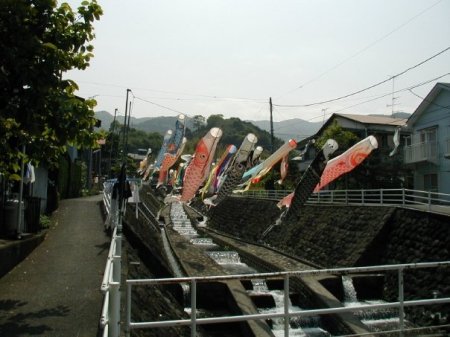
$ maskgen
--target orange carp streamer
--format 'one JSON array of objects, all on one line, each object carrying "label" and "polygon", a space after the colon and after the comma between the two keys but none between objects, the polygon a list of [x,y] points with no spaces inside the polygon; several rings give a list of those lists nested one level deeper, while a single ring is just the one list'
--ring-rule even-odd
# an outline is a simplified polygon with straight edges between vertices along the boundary
[{"label": "orange carp streamer", "polygon": [[[340,155],[328,161],[326,166],[321,176],[320,182],[316,186],[313,192],[317,192],[330,183],[344,174],[349,172],[359,165],[370,155],[373,150],[378,148],[378,144],[376,138],[373,136],[369,136],[356,144]],[[290,207],[294,194],[293,192],[281,199],[277,205],[279,208],[286,207]]]},{"label": "orange carp streamer", "polygon": [[159,173],[159,175],[157,187],[165,183],[169,169],[174,165],[180,156],[184,149],[185,145],[187,141],[186,137],[183,137],[182,142],[176,154],[166,153],[165,154],[161,166]]},{"label": "orange carp streamer", "polygon": [[218,142],[222,135],[222,130],[219,128],[212,128],[198,143],[192,159],[186,169],[183,180],[183,189],[180,201],[187,202],[191,200],[195,195],[198,189],[208,176],[210,168]]},{"label": "orange carp streamer", "polygon": [[330,160],[327,164],[321,177],[320,183],[315,187],[314,192],[317,192],[330,183],[344,174],[349,172],[359,165],[370,155],[373,150],[378,148],[378,144],[376,138],[373,136],[369,136],[356,144],[342,154]]}]

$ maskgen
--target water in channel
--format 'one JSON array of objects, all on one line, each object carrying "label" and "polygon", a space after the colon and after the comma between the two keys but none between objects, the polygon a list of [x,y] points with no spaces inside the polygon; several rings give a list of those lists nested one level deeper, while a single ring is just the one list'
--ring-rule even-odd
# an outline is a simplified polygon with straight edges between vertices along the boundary
[{"label": "water in channel", "polygon": [[[200,237],[198,233],[191,223],[185,212],[181,203],[173,202],[170,214],[174,230],[188,239],[192,244],[205,249],[205,253],[223,268],[232,274],[249,274],[258,273],[257,270],[242,262],[238,253],[234,251],[218,250],[221,248],[210,238]],[[290,319],[290,325],[289,336],[310,337],[323,337],[332,336],[328,332],[320,328],[320,317],[294,317]],[[284,292],[281,290],[269,290],[264,279],[256,279],[252,281],[253,290],[249,290],[249,295],[271,295],[275,304],[272,308],[262,308],[258,309],[260,313],[279,313],[284,312]],[[275,336],[284,336],[284,318],[272,319],[272,330]],[[301,308],[293,305],[288,298],[290,312],[297,312],[303,310]],[[190,308],[185,308],[185,311],[190,312]]]},{"label": "water in channel", "polygon": [[[297,317],[293,317],[289,319],[289,336],[310,337],[327,337],[332,335],[330,333],[320,327],[320,316],[299,316]],[[255,296],[260,295],[271,294],[275,304],[273,307],[259,309],[260,313],[284,313],[284,303],[285,299],[284,294],[284,290],[269,290],[269,289],[264,279],[256,279],[252,281],[253,290],[249,290],[249,294]],[[284,337],[284,318],[276,318],[272,320],[272,330],[275,336]],[[292,304],[290,298],[288,298],[289,313],[302,312],[301,308]]]},{"label": "water in channel", "polygon": [[[359,310],[353,312],[361,321],[364,324],[373,332],[379,332],[397,329],[399,328],[399,318],[398,311],[392,307],[387,309]],[[346,307],[359,306],[384,303],[382,300],[370,300],[360,301],[357,296],[357,292],[354,286],[352,278],[348,276],[342,276],[342,282],[344,293],[344,301],[343,303]]]}]

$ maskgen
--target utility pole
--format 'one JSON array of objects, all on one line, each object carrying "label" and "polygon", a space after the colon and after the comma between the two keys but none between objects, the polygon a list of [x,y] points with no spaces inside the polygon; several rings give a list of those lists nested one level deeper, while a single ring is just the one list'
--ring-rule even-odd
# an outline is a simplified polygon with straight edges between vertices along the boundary
[{"label": "utility pole", "polygon": [[271,143],[271,153],[275,152],[274,151],[274,137],[273,120],[273,107],[272,100],[271,96],[269,100],[270,108],[270,125]]},{"label": "utility pole", "polygon": [[112,156],[114,140],[115,128],[116,122],[116,118],[118,110],[119,109],[115,108],[114,115],[114,116],[111,133],[111,144],[110,148],[109,165],[109,170],[108,174],[111,179],[112,177]]},{"label": "utility pole", "polygon": [[126,94],[125,114],[124,121],[124,125],[123,144],[123,149],[122,160],[125,164],[126,156],[128,133],[128,129],[127,125],[128,125],[127,121],[128,111],[128,106],[129,94],[131,91],[131,89],[127,89]]}]

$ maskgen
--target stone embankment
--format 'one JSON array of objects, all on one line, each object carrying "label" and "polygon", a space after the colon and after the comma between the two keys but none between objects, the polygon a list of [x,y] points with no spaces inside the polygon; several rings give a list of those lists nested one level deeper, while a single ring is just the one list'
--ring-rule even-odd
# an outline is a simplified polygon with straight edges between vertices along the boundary
[{"label": "stone embankment", "polygon": [[[326,268],[442,261],[450,261],[450,218],[443,215],[428,213],[410,209],[374,206],[305,206],[297,221],[276,226],[262,239],[263,232],[282,215],[273,201],[238,198],[228,198],[208,213],[208,226],[220,231],[249,241],[267,245],[315,265]],[[441,270],[431,270],[408,272],[405,276],[405,298],[432,298],[434,293],[450,296],[450,270],[446,268]],[[383,296],[386,300],[395,301],[398,297],[397,275],[386,275]],[[422,324],[429,319],[423,314],[424,308],[416,308],[409,314]],[[450,320],[450,311],[448,307],[442,309]]]}]

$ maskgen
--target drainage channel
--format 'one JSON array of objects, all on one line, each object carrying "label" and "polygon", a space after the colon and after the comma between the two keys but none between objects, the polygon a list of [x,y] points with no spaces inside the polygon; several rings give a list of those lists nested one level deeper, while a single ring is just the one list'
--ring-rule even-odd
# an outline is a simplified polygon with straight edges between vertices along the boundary
[{"label": "drainage channel", "polygon": [[[230,274],[251,274],[258,273],[258,270],[242,262],[238,252],[231,250],[225,250],[208,237],[201,237],[192,224],[185,212],[182,204],[175,202],[171,204],[170,216],[173,228],[178,233],[188,239],[190,243],[204,250],[206,255],[212,259],[225,270]],[[282,313],[284,310],[284,291],[280,286],[281,282],[272,282],[269,287],[265,280],[259,279],[252,280],[250,287],[247,283],[245,287],[248,296],[251,298],[259,313]],[[332,335],[324,328],[319,316],[315,317],[291,318],[289,322],[290,326],[289,336],[323,337]],[[266,321],[270,327],[274,336],[284,336],[284,318],[276,319]],[[302,311],[300,307],[292,304],[291,299],[288,300],[291,312]]]}]

